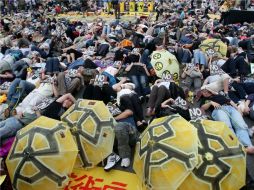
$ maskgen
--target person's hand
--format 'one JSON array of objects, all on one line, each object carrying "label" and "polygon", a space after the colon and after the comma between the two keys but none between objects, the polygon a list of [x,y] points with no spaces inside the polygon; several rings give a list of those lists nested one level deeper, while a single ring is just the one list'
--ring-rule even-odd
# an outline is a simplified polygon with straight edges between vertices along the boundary
[{"label": "person's hand", "polygon": [[175,100],[171,98],[169,100],[170,103],[174,104],[175,102]]},{"label": "person's hand", "polygon": [[251,109],[247,106],[246,105],[243,111],[244,114],[249,114],[250,110]]},{"label": "person's hand", "polygon": [[217,103],[212,101],[211,104],[215,109],[219,109],[221,106],[221,105]]},{"label": "person's hand", "polygon": [[240,77],[237,77],[233,80],[236,81],[238,83],[240,83]]},{"label": "person's hand", "polygon": [[85,70],[86,69],[82,66],[81,65],[78,69],[78,70],[79,73],[83,73]]}]

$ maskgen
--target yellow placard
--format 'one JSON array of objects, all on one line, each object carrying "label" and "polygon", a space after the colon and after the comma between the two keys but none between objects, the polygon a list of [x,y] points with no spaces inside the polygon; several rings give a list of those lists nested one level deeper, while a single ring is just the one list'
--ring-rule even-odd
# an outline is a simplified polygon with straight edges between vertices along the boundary
[{"label": "yellow placard", "polygon": [[138,12],[143,12],[144,10],[144,2],[138,2]]},{"label": "yellow placard", "polygon": [[154,3],[152,2],[148,2],[148,12],[153,12],[154,8]]},{"label": "yellow placard", "polygon": [[135,12],[135,2],[129,2],[129,11],[131,12]]},{"label": "yellow placard", "polygon": [[0,176],[0,184],[1,186],[4,181],[6,177],[6,175],[2,175],[4,176]]},{"label": "yellow placard", "polygon": [[125,4],[126,3],[122,2],[120,4],[120,12],[124,12],[125,10]]},{"label": "yellow placard", "polygon": [[80,169],[74,169],[72,173],[69,177],[70,179],[69,184],[62,190],[72,190],[75,188],[76,190],[87,189],[92,189],[111,190],[115,189],[124,190],[145,190],[145,186],[143,188],[136,174],[130,173],[125,172],[117,170],[112,170],[109,172],[105,172],[103,168],[99,167],[94,168],[90,170]]}]

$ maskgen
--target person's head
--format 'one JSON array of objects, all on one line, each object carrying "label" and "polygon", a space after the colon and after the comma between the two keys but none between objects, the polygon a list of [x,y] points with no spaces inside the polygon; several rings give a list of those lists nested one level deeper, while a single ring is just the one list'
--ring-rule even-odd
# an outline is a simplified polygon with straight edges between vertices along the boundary
[{"label": "person's head", "polygon": [[157,49],[162,49],[165,47],[163,45],[164,39],[160,38],[156,38],[155,41],[156,49],[159,50]]},{"label": "person's head", "polygon": [[65,100],[64,100],[62,104],[63,107],[68,109],[69,108],[75,103],[70,99],[69,98]]},{"label": "person's head", "polygon": [[212,95],[212,94],[209,90],[205,89],[201,90],[202,94],[202,96],[207,97],[213,96]]}]

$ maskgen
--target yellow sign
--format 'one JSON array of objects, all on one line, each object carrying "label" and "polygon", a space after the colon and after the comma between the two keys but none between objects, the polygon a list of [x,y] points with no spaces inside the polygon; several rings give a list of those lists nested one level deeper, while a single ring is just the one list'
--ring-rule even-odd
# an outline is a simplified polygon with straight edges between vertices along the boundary
[{"label": "yellow sign", "polygon": [[126,3],[122,2],[120,4],[120,12],[124,12],[125,10],[125,4]]},{"label": "yellow sign", "polygon": [[148,2],[148,12],[153,12],[154,8],[154,3],[152,2]]},{"label": "yellow sign", "polygon": [[62,190],[84,190],[88,189],[99,190],[146,190],[142,186],[138,179],[137,175],[132,173],[129,173],[117,170],[111,170],[110,172],[106,172],[102,169],[104,168],[96,167],[90,170],[80,169],[74,169],[69,178],[70,179],[69,184]]},{"label": "yellow sign", "polygon": [[139,2],[138,5],[138,12],[143,12],[144,10],[144,2]]},{"label": "yellow sign", "polygon": [[131,12],[135,12],[135,2],[129,2],[129,11]]}]

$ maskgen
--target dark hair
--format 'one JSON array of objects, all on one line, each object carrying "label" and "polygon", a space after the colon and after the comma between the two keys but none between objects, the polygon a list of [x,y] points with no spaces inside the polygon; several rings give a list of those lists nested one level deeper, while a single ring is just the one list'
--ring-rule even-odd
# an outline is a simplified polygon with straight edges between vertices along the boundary
[{"label": "dark hair", "polygon": [[154,41],[156,46],[162,46],[164,41],[164,39],[160,38],[155,38],[155,40]]},{"label": "dark hair", "polygon": [[127,57],[126,56],[125,63],[132,63],[139,62],[140,58],[140,56],[139,55],[131,54]]}]

